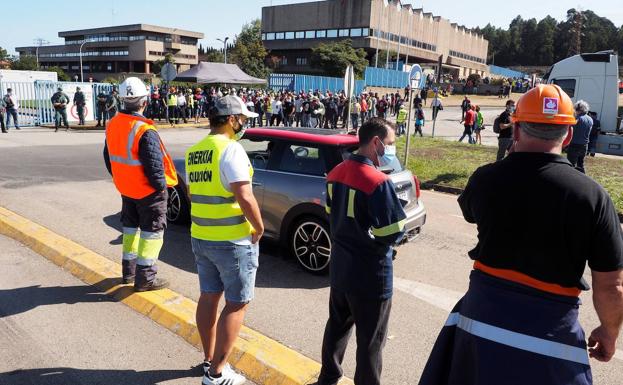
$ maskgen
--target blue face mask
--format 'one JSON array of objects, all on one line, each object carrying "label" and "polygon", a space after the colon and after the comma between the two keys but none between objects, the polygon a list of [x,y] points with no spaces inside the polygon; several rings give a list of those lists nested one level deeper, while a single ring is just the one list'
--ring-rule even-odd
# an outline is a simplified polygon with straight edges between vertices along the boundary
[{"label": "blue face mask", "polygon": [[379,166],[382,167],[392,165],[396,158],[396,146],[394,145],[385,145],[384,148],[384,152],[383,156],[379,159]]}]

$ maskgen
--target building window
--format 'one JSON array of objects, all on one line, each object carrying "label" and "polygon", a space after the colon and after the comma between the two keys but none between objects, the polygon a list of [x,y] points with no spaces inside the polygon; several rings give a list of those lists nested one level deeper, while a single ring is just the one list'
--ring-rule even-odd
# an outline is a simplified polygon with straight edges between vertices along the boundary
[{"label": "building window", "polygon": [[282,66],[287,66],[288,64],[288,58],[286,56],[282,56],[279,62],[279,64]]},{"label": "building window", "polygon": [[275,40],[275,33],[267,33],[266,36],[266,40]]},{"label": "building window", "polygon": [[282,32],[278,33],[275,34],[275,39],[278,40],[283,40],[285,38],[285,34]]},{"label": "building window", "polygon": [[285,39],[294,39],[295,35],[294,32],[285,32]]},{"label": "building window", "polygon": [[339,37],[348,37],[349,35],[349,29],[340,29],[339,32]]},{"label": "building window", "polygon": [[307,58],[305,57],[297,57],[296,61],[296,65],[299,66],[303,66],[307,65]]},{"label": "building window", "polygon": [[370,36],[370,29],[368,28],[363,28],[362,31],[362,36],[366,37],[369,36]]},{"label": "building window", "polygon": [[319,38],[326,38],[326,30],[317,30],[316,33],[316,37]]},{"label": "building window", "polygon": [[360,28],[352,28],[354,29],[350,29],[350,36],[353,37],[361,37],[362,35],[362,29]]},{"label": "building window", "polygon": [[327,37],[330,38],[336,38],[338,36],[338,32],[337,29],[329,29],[331,30],[327,30]]},{"label": "building window", "polygon": [[303,39],[305,35],[306,34],[302,31],[298,31],[295,33],[296,39]]},{"label": "building window", "polygon": [[315,31],[313,30],[311,31],[305,31],[305,38],[308,39],[312,39],[316,37],[315,35]]},{"label": "building window", "polygon": [[261,38],[262,40],[266,40],[266,33],[262,33]]}]

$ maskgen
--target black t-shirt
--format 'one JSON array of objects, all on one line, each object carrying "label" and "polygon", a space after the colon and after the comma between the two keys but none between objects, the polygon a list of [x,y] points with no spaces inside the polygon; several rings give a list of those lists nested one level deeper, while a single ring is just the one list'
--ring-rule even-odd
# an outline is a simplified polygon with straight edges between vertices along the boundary
[{"label": "black t-shirt", "polygon": [[[509,124],[512,122],[511,117],[511,113],[506,110],[500,114],[500,121],[499,119],[500,124]],[[505,129],[501,127],[500,128],[499,138],[512,138],[512,126],[509,127]]]},{"label": "black t-shirt", "polygon": [[470,257],[490,267],[513,270],[545,282],[587,290],[588,286],[582,277],[587,262],[592,270],[603,272],[615,271],[623,268],[623,234],[615,208],[607,192],[591,178],[573,168],[569,162],[560,155],[541,153],[512,153],[504,160],[481,167],[474,172],[458,200],[466,221],[478,225],[478,242],[475,248],[468,253]]},{"label": "black t-shirt", "polygon": [[287,116],[291,115],[294,111],[294,104],[291,102],[287,102],[286,100],[283,104],[283,109],[286,116]]}]

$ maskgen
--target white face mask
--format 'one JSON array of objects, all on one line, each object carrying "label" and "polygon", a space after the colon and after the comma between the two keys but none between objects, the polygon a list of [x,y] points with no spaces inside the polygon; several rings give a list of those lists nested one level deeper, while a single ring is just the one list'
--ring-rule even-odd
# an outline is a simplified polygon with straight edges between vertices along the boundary
[{"label": "white face mask", "polygon": [[235,136],[234,134],[234,139],[237,141],[241,140],[245,132],[249,127],[249,123],[248,122],[242,123],[237,119],[238,124],[240,125],[240,129],[238,131],[234,130]]}]

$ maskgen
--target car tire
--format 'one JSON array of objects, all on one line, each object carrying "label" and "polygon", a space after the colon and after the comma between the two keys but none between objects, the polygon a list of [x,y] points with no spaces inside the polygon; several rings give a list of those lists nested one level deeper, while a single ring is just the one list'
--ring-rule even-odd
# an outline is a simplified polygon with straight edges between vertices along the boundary
[{"label": "car tire", "polygon": [[295,222],[295,225],[289,235],[289,248],[291,253],[303,269],[314,274],[325,274],[329,269],[330,262],[331,244],[329,227],[326,221],[313,217],[305,217]]},{"label": "car tire", "polygon": [[187,199],[186,194],[182,187],[178,185],[173,187],[168,188],[168,197],[166,217],[169,223],[182,224],[187,224],[190,219],[190,206]]}]

